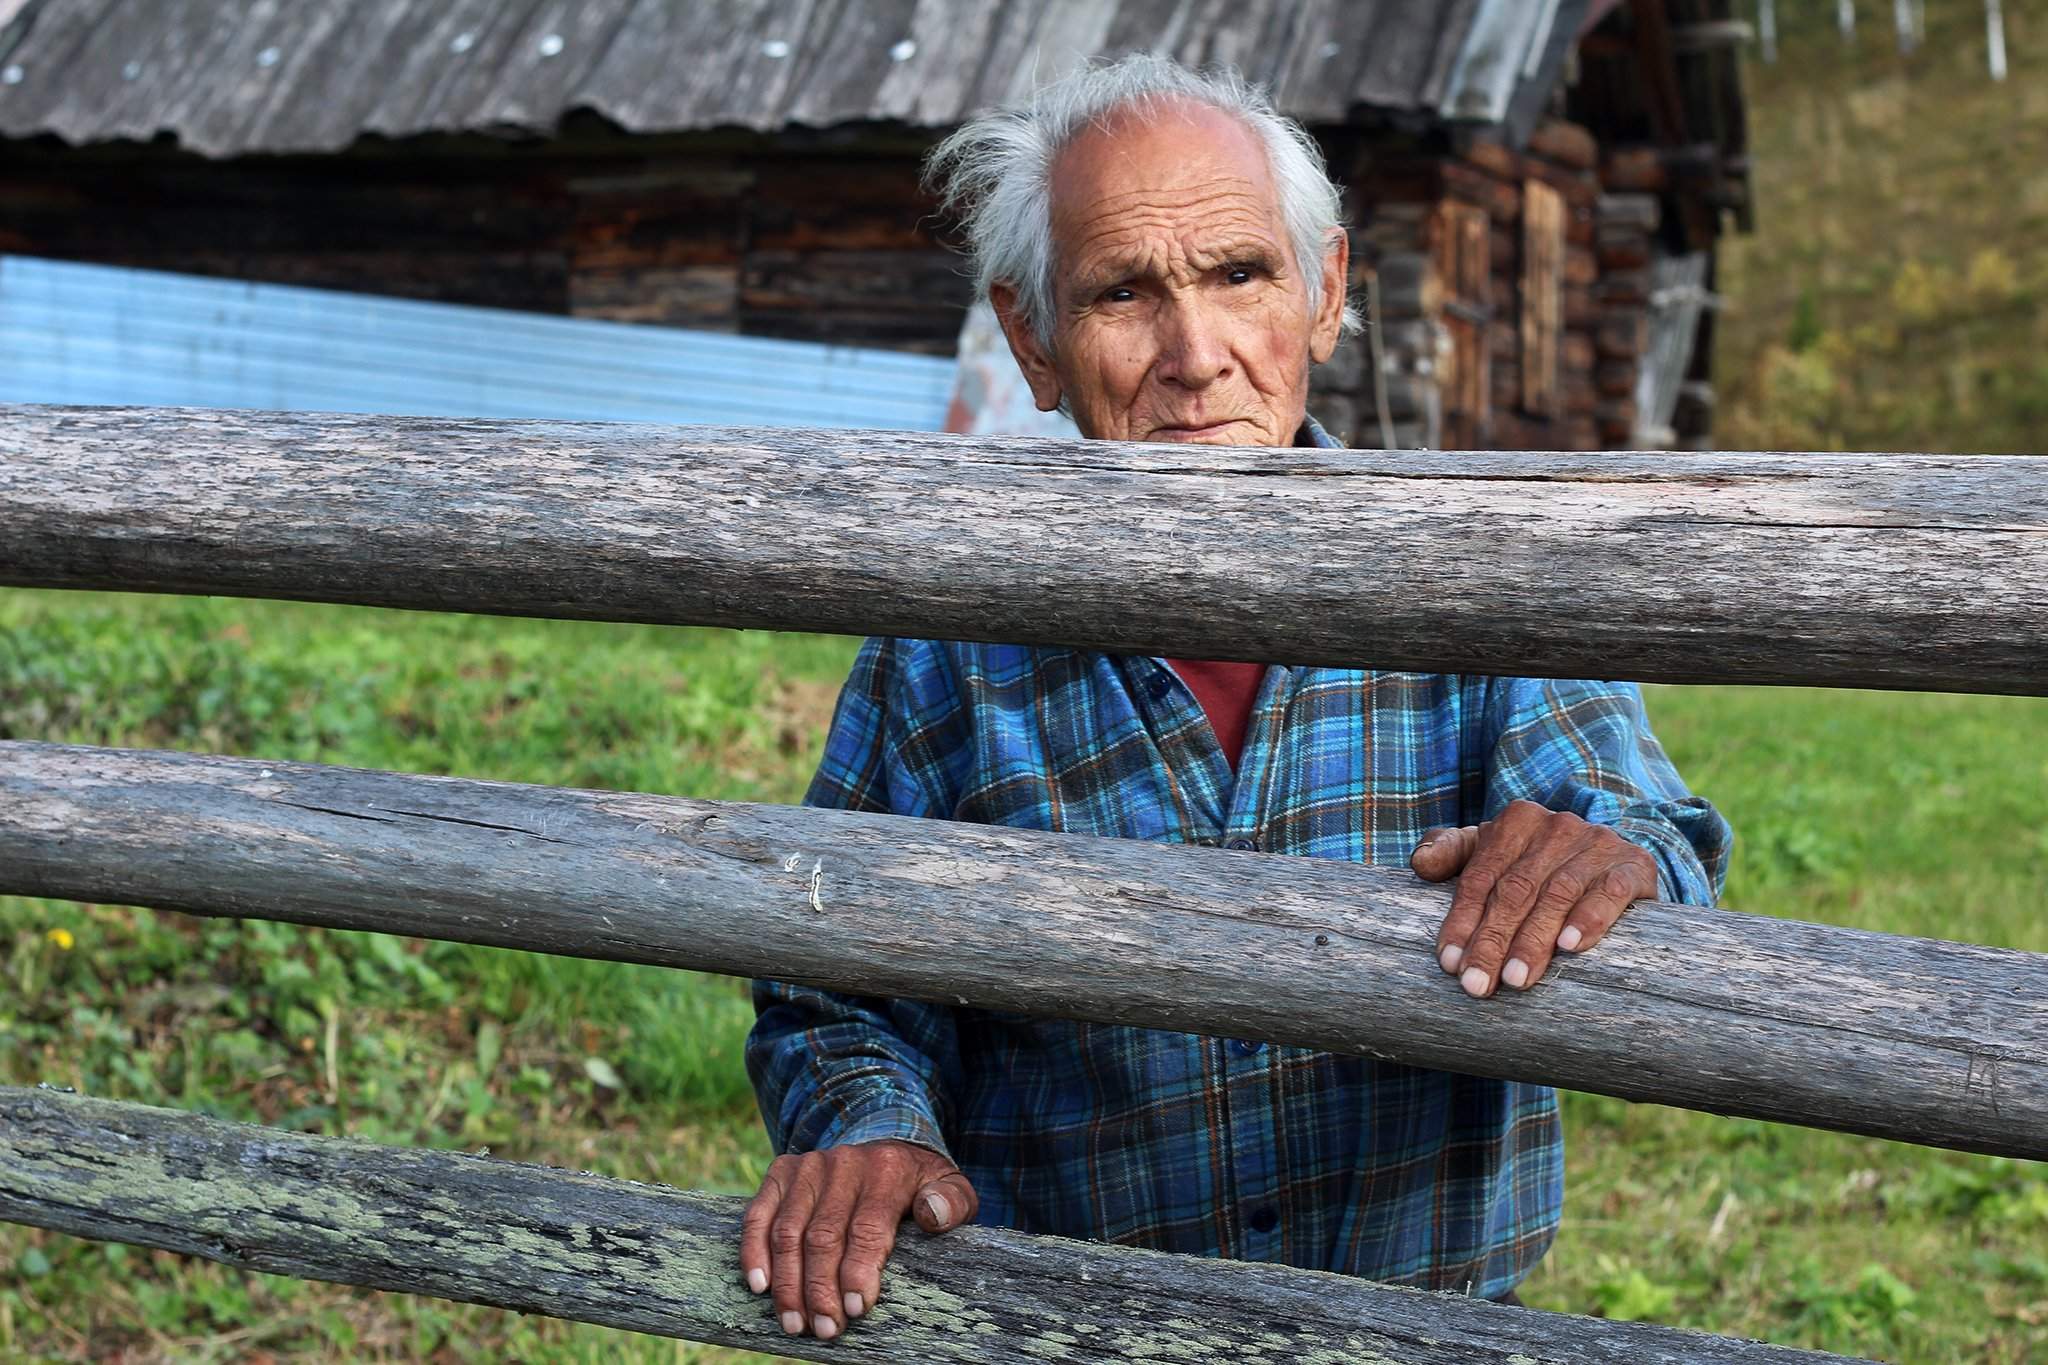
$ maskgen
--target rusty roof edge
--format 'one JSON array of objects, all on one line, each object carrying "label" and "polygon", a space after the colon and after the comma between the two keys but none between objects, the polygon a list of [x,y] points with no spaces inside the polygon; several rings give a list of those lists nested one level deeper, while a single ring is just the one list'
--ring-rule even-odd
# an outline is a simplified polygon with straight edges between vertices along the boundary
[{"label": "rusty roof edge", "polygon": [[1586,16],[1592,0],[1558,0],[1555,17],[1541,46],[1532,46],[1525,65],[1525,78],[1511,98],[1504,122],[1509,142],[1516,147],[1526,143],[1563,78],[1568,59],[1584,32]]},{"label": "rusty roof edge", "polygon": [[1547,72],[1554,77],[1556,65],[1545,61],[1554,36],[1561,30],[1568,39],[1575,34],[1577,14],[1583,10],[1584,0],[1571,0],[1572,22],[1559,23],[1560,0],[1482,0],[1451,72],[1437,111],[1444,119],[1499,124],[1506,122],[1516,95],[1525,85],[1537,83]]},{"label": "rusty roof edge", "polygon": [[26,39],[41,9],[44,0],[0,0],[0,64],[5,64]]}]

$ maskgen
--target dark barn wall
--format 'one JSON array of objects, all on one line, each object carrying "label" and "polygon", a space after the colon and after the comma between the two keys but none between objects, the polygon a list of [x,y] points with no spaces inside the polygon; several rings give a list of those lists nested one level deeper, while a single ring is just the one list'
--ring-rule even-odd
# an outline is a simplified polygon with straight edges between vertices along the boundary
[{"label": "dark barn wall", "polygon": [[[1386,362],[1388,408],[1397,445],[1472,448],[1594,449],[1626,445],[1632,435],[1634,362],[1643,352],[1636,333],[1647,318],[1646,257],[1603,246],[1603,198],[1596,138],[1573,123],[1542,124],[1523,151],[1476,139],[1457,150],[1392,135],[1346,150],[1355,281],[1378,290]],[[1360,441],[1379,444],[1370,365],[1330,398],[1355,414]]]},{"label": "dark barn wall", "polygon": [[11,146],[0,154],[0,251],[262,281],[761,335],[951,354],[969,293],[956,257],[942,248],[921,210],[914,154],[895,149],[736,150],[713,141],[630,139],[605,147],[510,149],[483,139],[458,139],[427,150],[371,147],[337,156],[249,157],[214,162],[161,147]]}]

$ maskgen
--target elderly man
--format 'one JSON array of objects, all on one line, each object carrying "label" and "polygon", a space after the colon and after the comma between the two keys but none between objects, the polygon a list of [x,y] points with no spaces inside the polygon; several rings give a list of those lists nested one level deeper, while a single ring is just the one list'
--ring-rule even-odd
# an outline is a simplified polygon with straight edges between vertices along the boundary
[{"label": "elderly man", "polygon": [[[1562,1204],[1562,1156],[1556,1096],[1548,1087],[1434,1072],[1302,1049],[760,984],[748,1065],[778,1156],[745,1216],[739,1265],[790,1331],[834,1338],[883,1294],[882,1268],[907,1212],[930,1234],[971,1221],[1170,1250],[1290,1264],[1505,1299],[1551,1243]],[[1373,863],[1403,862],[1429,881],[1459,880],[1432,969],[1452,974],[1471,1001],[1538,982],[1555,951],[1587,951],[1635,898],[1712,902],[1725,866],[1728,826],[1676,778],[1630,684],[1439,676],[1120,656],[1063,649],[876,638],[866,642],[840,700],[809,804]],[[1309,137],[1231,75],[1200,76],[1158,58],[1132,57],[1047,86],[1026,107],[977,118],[934,151],[930,173],[950,206],[963,214],[976,271],[1040,408],[1063,407],[1090,438],[1267,446],[1336,444],[1305,413],[1308,376],[1352,325],[1338,196]]]}]

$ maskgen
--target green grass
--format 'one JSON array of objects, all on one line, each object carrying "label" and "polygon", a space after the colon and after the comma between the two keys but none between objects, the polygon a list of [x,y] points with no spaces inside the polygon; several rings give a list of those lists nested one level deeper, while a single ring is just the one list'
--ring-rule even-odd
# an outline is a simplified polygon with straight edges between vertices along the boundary
[{"label": "green grass", "polygon": [[[738,1057],[750,1013],[738,983],[692,974],[266,924],[0,897],[0,1081],[65,1083],[89,1092],[380,1140],[460,1147],[688,1186],[745,1191],[768,1158]],[[0,592],[0,736],[182,748],[524,780],[786,801],[801,792],[854,643],[840,639],[442,616],[243,601]],[[1569,1095],[1566,1228],[1524,1293],[1540,1307],[1635,1317],[1910,1360],[2041,1358],[2048,1348],[2048,1182],[2038,1166]],[[1745,910],[2048,951],[2041,873],[2048,859],[2048,700],[1667,687],[1651,692],[1652,718],[1689,780],[1727,811],[1740,837],[1727,901]],[[148,1359],[729,1360],[729,1353],[439,1302],[305,1284],[20,1229],[0,1228],[0,1359]]]},{"label": "green grass", "polygon": [[1780,5],[1785,30],[1778,64],[1748,63],[1758,232],[1725,242],[1718,286],[1733,304],[1717,330],[1716,376],[1723,404],[1716,439],[1723,448],[2041,452],[2048,423],[2048,7],[2014,3],[2005,6],[2013,72],[2002,85],[1987,79],[1981,0],[1927,0],[1927,43],[1910,59],[1896,53],[1886,7],[1864,6],[1863,32],[1854,46],[1839,41],[1830,5]]},{"label": "green grass", "polygon": [[[82,1091],[381,1141],[458,1147],[700,1188],[751,1190],[769,1159],[740,1056],[751,1013],[742,982],[692,974],[459,945],[0,897],[0,1082],[69,1084]],[[0,737],[174,748],[513,780],[792,802],[802,793],[854,644],[842,639],[417,614],[230,600],[0,593]],[[261,1352],[340,1359],[731,1359],[726,1353],[421,1299],[363,1294],[0,1228],[0,1359],[231,1359]]]},{"label": "green grass", "polygon": [[[1580,1095],[1568,1095],[1567,1218],[1556,1247],[1524,1290],[1535,1306],[1631,1316],[1794,1344],[1903,1360],[2036,1360],[2048,1355],[2048,1167]],[[1721,806],[1739,837],[1725,902],[1744,911],[2048,952],[2048,699],[1724,688],[1654,688],[1647,699],[1654,723],[1687,780]]]}]

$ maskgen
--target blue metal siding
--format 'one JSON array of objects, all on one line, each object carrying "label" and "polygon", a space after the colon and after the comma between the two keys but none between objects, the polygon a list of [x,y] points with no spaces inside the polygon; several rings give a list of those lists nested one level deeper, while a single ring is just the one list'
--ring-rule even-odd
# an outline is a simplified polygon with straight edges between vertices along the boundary
[{"label": "blue metal siding", "polygon": [[952,360],[878,350],[687,331],[0,255],[0,401],[343,411],[454,417],[504,417],[933,430],[942,427],[956,366]]}]

